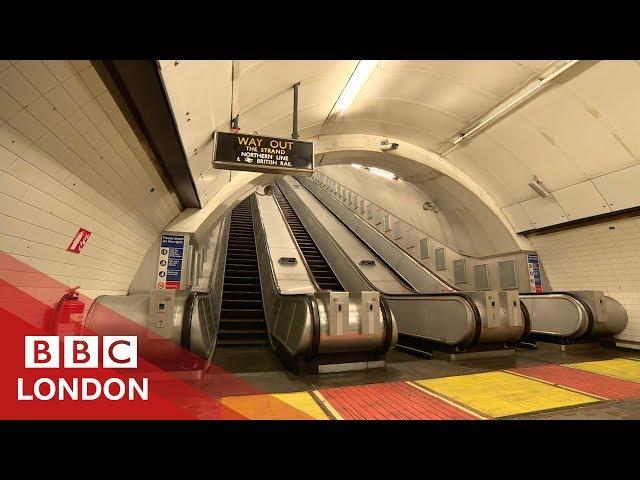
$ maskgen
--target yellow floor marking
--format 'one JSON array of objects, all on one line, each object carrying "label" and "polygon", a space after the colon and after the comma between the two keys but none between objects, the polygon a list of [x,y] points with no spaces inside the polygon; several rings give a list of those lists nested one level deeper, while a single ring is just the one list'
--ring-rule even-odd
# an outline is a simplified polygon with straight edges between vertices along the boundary
[{"label": "yellow floor marking", "polygon": [[599,361],[583,362],[568,364],[564,364],[564,366],[606,375],[635,382],[640,382],[640,362],[633,360],[618,358],[618,359]]},{"label": "yellow floor marking", "polygon": [[520,372],[511,371],[507,370],[500,370],[506,373],[518,376],[540,382],[550,385],[554,386],[578,393],[596,398],[600,400],[609,400],[608,398],[599,396],[592,393],[585,392],[574,388],[563,385],[558,384],[542,379],[531,376],[526,375]]},{"label": "yellow floor marking", "polygon": [[599,401],[596,398],[574,392],[531,379],[498,371],[483,373],[421,380],[415,381],[420,385],[447,397],[455,402],[459,402],[474,410],[495,418],[589,403]]},{"label": "yellow floor marking", "polygon": [[246,418],[254,420],[297,420],[328,419],[328,418],[307,392],[296,392],[292,393],[249,395],[223,397],[220,402]]},{"label": "yellow floor marking", "polygon": [[310,393],[304,391],[302,392],[287,393],[277,394],[273,394],[274,397],[294,407],[308,415],[314,419],[321,420],[325,420],[329,418],[323,411],[319,405],[316,402]]},{"label": "yellow floor marking", "polygon": [[488,417],[481,416],[478,412],[471,410],[460,404],[454,402],[447,398],[437,394],[436,392],[430,390],[419,384],[412,381],[408,381],[404,382],[411,386],[431,396],[435,397],[444,402],[475,417],[484,420]]},{"label": "yellow floor marking", "polygon": [[328,400],[326,400],[319,390],[315,390],[310,392],[315,398],[319,402],[327,409],[336,420],[344,420],[340,413],[330,404]]}]

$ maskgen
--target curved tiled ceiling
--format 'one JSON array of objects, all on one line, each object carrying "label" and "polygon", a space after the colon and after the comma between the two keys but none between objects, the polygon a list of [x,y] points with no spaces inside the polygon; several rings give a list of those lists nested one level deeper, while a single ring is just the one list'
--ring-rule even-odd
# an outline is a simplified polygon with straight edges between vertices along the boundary
[{"label": "curved tiled ceiling", "polygon": [[[634,61],[601,61],[566,78],[553,82],[541,93],[482,132],[453,146],[452,140],[509,97],[546,73],[554,61],[457,60],[453,61],[384,60],[379,63],[350,107],[340,116],[330,115],[338,98],[357,65],[357,60],[254,60],[247,61],[210,61],[160,62],[172,108],[199,113],[188,121],[177,122],[188,153],[200,147],[199,160],[189,159],[201,195],[210,196],[229,178],[229,173],[211,168],[210,134],[216,129],[227,130],[231,116],[232,87],[236,99],[233,110],[240,115],[240,125],[243,132],[288,137],[292,128],[292,85],[300,81],[299,130],[301,138],[350,133],[389,136],[438,153],[474,180],[494,199],[517,231],[521,231],[640,205],[640,199],[629,193],[634,183],[628,178],[640,180],[640,168],[614,177],[608,176],[638,166],[640,155],[640,127],[635,112],[640,111],[640,66]],[[538,197],[528,184],[537,176],[552,194],[547,198]],[[428,172],[407,172],[407,177],[421,183]],[[202,132],[199,136],[190,136],[189,132]],[[342,163],[353,162],[346,155]]]}]

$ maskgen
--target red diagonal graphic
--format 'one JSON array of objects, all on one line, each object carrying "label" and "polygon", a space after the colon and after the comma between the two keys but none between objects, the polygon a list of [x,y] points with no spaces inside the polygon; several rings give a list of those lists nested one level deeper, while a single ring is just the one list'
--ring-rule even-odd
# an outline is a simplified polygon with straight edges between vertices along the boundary
[{"label": "red diagonal graphic", "polygon": [[[69,287],[0,251],[0,313],[6,346],[3,350],[2,386],[0,393],[1,418],[160,418],[164,419],[175,418],[244,418],[219,402],[220,396],[264,393],[248,383],[214,365],[210,365],[207,378],[201,381],[185,381],[175,376],[186,367],[198,369],[207,368],[204,360],[170,341],[159,336],[109,308],[96,304],[92,313],[92,330],[84,328],[83,335],[137,335],[139,344],[137,369],[24,369],[24,335],[50,335],[45,329],[45,315],[66,292]],[[27,386],[40,377],[58,378],[91,377],[99,380],[111,377],[140,379],[148,375],[150,397],[148,401],[137,400],[117,401],[104,400],[87,401],[59,400],[25,402],[17,400],[17,377],[23,377]],[[93,300],[81,294],[78,298],[85,303],[85,315]]]}]

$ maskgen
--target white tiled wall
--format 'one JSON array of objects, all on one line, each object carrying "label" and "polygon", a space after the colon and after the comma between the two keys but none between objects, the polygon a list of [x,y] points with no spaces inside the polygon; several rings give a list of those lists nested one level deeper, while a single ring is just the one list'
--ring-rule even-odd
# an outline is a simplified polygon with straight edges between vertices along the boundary
[{"label": "white tiled wall", "polygon": [[588,289],[601,290],[624,305],[629,317],[629,323],[626,329],[617,337],[621,340],[640,342],[640,216],[610,221],[553,233],[533,235],[528,237],[538,251],[553,290],[573,290]]},{"label": "white tiled wall", "polygon": [[[84,61],[0,61],[0,251],[5,252],[68,285],[81,285],[81,292],[88,296],[125,293],[145,253],[158,234],[182,209],[174,193],[167,190],[148,156],[91,63]],[[65,250],[80,226],[93,232],[81,254],[70,253]]]}]

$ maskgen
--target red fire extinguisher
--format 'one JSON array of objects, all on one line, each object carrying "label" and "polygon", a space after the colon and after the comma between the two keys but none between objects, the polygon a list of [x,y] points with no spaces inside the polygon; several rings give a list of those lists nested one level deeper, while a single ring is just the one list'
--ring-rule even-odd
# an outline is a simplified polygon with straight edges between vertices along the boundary
[{"label": "red fire extinguisher", "polygon": [[84,302],[80,301],[77,291],[81,286],[77,286],[68,290],[55,305],[54,308],[48,310],[47,326],[52,335],[64,336],[67,335],[82,335],[83,329],[83,324]]}]

